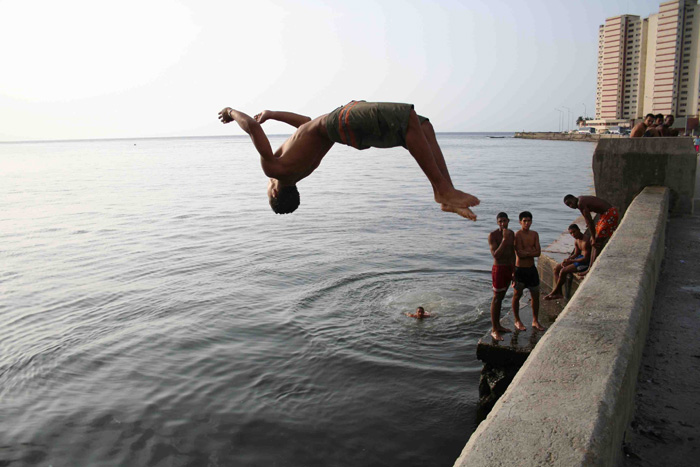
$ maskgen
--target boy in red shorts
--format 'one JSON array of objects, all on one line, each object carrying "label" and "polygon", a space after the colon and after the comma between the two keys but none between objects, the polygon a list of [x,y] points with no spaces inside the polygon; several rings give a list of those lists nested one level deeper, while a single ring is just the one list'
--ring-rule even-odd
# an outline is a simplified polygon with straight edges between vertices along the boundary
[{"label": "boy in red shorts", "polygon": [[512,280],[515,266],[514,232],[508,229],[509,219],[505,212],[500,212],[497,216],[497,220],[498,228],[489,234],[488,240],[491,253],[494,258],[494,263],[492,269],[492,284],[494,293],[491,304],[490,311],[492,328],[491,333],[492,338],[499,341],[503,341],[502,332],[511,332],[511,330],[500,325],[500,314],[503,299]]}]

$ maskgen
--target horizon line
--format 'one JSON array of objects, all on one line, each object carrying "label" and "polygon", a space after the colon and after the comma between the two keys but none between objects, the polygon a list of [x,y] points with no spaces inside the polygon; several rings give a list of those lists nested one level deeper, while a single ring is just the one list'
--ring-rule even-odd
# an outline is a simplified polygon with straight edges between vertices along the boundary
[{"label": "horizon line", "polygon": [[[54,143],[77,142],[108,141],[146,140],[167,139],[197,139],[245,137],[248,135],[202,135],[200,136],[152,136],[130,137],[116,137],[94,138],[77,138],[59,139],[37,140],[20,140],[0,141],[0,144],[16,144],[39,143]],[[448,131],[444,132],[436,132],[437,135],[444,134],[494,134],[499,133],[514,134],[518,131]],[[291,136],[292,134],[281,133],[283,134],[269,134],[268,137],[279,136]]]}]

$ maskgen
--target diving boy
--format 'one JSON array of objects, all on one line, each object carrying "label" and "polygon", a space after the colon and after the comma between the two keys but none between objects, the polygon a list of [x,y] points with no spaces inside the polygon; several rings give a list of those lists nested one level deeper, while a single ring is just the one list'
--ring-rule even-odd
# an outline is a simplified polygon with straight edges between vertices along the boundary
[{"label": "diving boy", "polygon": [[[295,211],[301,202],[296,184],[311,174],[336,142],[360,149],[404,146],[417,162],[431,184],[435,201],[440,204],[443,211],[456,213],[470,220],[477,220],[470,208],[479,205],[479,199],[454,187],[432,125],[427,118],[418,115],[411,104],[353,101],[315,119],[290,112],[266,110],[252,117],[227,106],[219,112],[219,119],[225,124],[235,121],[250,137],[261,158],[262,171],[269,177],[268,190],[269,204],[276,214],[286,214]],[[298,129],[274,152],[261,125],[268,120],[282,121]]]}]

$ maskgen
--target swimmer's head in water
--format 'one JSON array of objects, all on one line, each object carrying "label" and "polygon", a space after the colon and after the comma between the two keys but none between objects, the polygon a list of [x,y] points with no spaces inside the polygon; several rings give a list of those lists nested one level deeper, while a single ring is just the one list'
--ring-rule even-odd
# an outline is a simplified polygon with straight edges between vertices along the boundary
[{"label": "swimmer's head in water", "polygon": [[298,207],[300,203],[300,196],[296,185],[292,185],[290,186],[284,186],[275,191],[268,190],[269,203],[273,211],[278,214],[286,214],[294,212]]},{"label": "swimmer's head in water", "polygon": [[425,314],[425,311],[423,307],[417,307],[416,312],[416,314],[421,315]]}]

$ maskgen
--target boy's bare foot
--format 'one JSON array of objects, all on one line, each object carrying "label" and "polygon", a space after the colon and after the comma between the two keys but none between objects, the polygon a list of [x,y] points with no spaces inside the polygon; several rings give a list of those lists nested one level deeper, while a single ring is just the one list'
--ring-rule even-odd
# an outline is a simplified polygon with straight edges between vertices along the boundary
[{"label": "boy's bare foot", "polygon": [[511,330],[502,326],[499,326],[499,328],[494,330],[493,328],[490,333],[492,338],[495,340],[499,341],[503,341],[504,339],[501,335],[501,333],[507,333],[512,332]]},{"label": "boy's bare foot", "polygon": [[525,325],[520,321],[515,321],[515,328],[520,331],[525,331],[526,329]]},{"label": "boy's bare foot", "polygon": [[454,207],[463,208],[467,208],[476,206],[480,204],[480,200],[474,196],[453,188],[452,189],[443,193],[436,193],[435,197],[435,201],[439,203]]},{"label": "boy's bare foot", "polygon": [[552,294],[550,293],[544,297],[544,300],[553,300],[562,299],[564,298],[563,295],[559,294]]},{"label": "boy's bare foot", "polygon": [[451,206],[445,204],[441,204],[441,209],[446,212],[452,212],[470,220],[475,221],[477,220],[477,216],[467,207],[463,207],[463,208]]},{"label": "boy's bare foot", "polygon": [[586,275],[589,272],[587,271],[583,271],[585,272],[577,273],[576,272],[575,276],[580,279],[583,279]]},{"label": "boy's bare foot", "polygon": [[533,321],[532,323],[532,327],[540,331],[544,331],[546,329],[537,321]]}]

